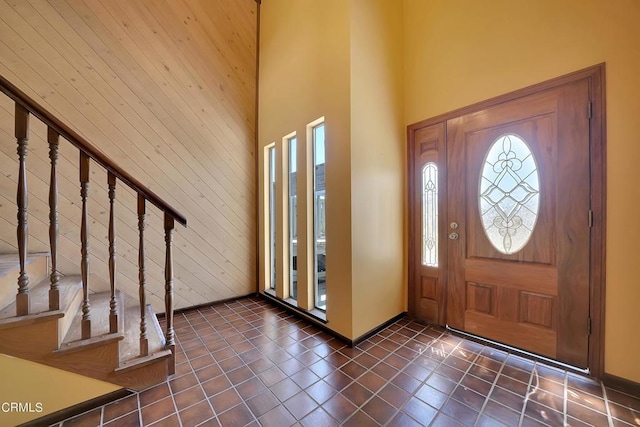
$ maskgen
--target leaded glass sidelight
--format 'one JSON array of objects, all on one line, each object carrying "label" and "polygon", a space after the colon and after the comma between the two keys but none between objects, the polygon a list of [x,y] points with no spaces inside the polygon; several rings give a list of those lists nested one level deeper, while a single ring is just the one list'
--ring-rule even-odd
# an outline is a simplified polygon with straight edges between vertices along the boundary
[{"label": "leaded glass sidelight", "polygon": [[430,162],[425,165],[422,170],[422,264],[431,267],[438,267],[438,169],[436,163]]},{"label": "leaded glass sidelight", "polygon": [[520,136],[513,134],[508,134],[500,137],[491,145],[487,153],[481,172],[479,188],[479,208],[483,227],[490,242],[499,252],[506,254],[512,254],[521,250],[528,242],[532,234],[537,220],[539,209],[539,175],[533,153],[525,141]]}]

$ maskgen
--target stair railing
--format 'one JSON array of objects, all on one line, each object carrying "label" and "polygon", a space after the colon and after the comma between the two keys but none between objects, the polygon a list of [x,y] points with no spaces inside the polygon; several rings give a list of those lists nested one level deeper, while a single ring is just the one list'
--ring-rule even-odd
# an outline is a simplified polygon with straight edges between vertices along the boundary
[{"label": "stair railing", "polygon": [[29,280],[26,270],[28,235],[28,205],[27,160],[29,137],[29,121],[31,114],[48,126],[47,138],[51,168],[49,192],[49,233],[51,260],[49,310],[60,310],[59,280],[61,275],[57,269],[58,241],[58,199],[57,166],[59,141],[60,135],[79,150],[80,194],[82,203],[81,226],[81,272],[83,292],[82,306],[82,339],[91,339],[91,310],[88,285],[89,267],[89,238],[88,197],[90,168],[92,161],[106,169],[109,201],[109,223],[108,228],[109,252],[110,312],[109,317],[110,333],[118,333],[116,289],[116,240],[115,217],[116,185],[117,181],[124,183],[137,194],[137,205],[139,240],[139,250],[138,265],[139,269],[140,327],[140,356],[148,356],[147,327],[146,323],[144,234],[145,226],[146,202],[150,202],[163,213],[166,251],[165,264],[165,349],[171,350],[172,355],[169,365],[170,374],[175,373],[175,342],[173,322],[173,262],[172,247],[175,221],[184,226],[188,223],[185,217],[161,198],[109,159],[85,139],[6,79],[0,75],[0,90],[15,102],[15,133],[19,166],[17,196],[17,238],[20,269],[16,299],[16,316],[30,315]]}]

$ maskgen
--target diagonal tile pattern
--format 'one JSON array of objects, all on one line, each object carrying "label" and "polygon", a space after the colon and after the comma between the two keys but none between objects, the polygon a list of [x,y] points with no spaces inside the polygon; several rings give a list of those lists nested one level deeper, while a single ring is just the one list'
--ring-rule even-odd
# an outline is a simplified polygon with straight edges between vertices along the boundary
[{"label": "diagonal tile pattern", "polygon": [[423,426],[604,426],[627,427],[640,425],[640,399],[606,388],[598,381],[558,369],[456,336],[437,326],[426,326],[403,318],[354,348],[350,348],[326,333],[259,298],[245,298],[233,302],[176,315],[175,322],[177,336],[176,375],[165,383],[65,421],[58,426],[277,426]]}]

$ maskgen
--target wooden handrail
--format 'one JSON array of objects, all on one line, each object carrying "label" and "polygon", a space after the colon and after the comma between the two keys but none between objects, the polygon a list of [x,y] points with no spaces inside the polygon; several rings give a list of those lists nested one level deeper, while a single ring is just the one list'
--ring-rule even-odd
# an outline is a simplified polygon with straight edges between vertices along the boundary
[{"label": "wooden handrail", "polygon": [[187,218],[166,202],[156,194],[109,159],[105,155],[72,129],[58,119],[46,109],[27,95],[0,74],[0,90],[13,100],[54,130],[82,152],[114,175],[121,181],[183,226],[187,225]]}]

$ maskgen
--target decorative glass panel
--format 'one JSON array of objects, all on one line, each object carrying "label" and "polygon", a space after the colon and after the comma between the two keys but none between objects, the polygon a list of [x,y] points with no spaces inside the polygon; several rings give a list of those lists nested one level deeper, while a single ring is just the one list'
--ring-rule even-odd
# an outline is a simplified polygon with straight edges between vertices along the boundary
[{"label": "decorative glass panel", "polygon": [[425,165],[422,170],[422,264],[431,267],[438,267],[438,169],[436,163],[430,162]]},{"label": "decorative glass panel", "polygon": [[533,231],[537,220],[539,209],[539,176],[534,156],[526,142],[520,137],[514,134],[507,134],[497,139],[488,150],[481,172],[479,190],[479,208],[483,226],[488,239],[497,250],[505,254],[512,254],[521,250],[527,243]]}]

